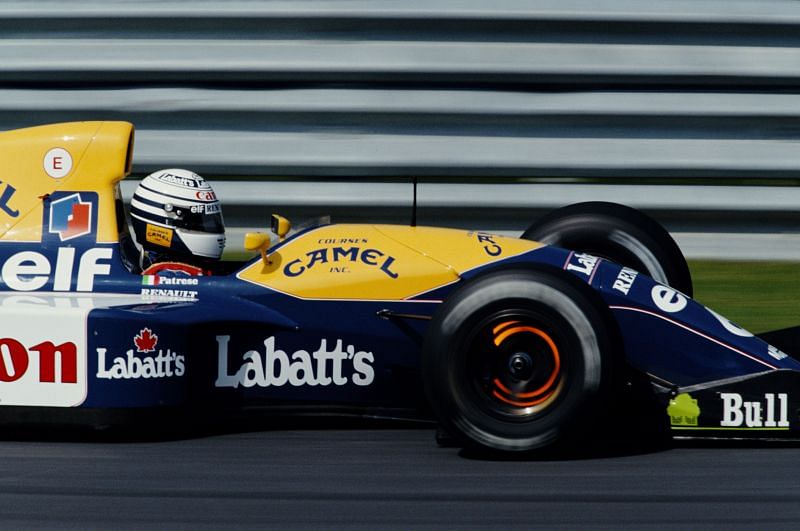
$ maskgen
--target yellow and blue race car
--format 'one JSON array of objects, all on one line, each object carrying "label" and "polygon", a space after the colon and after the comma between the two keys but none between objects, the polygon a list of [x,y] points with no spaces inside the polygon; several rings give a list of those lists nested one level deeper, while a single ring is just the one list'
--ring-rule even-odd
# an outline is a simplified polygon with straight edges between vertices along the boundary
[{"label": "yellow and blue race car", "polygon": [[[95,426],[189,418],[204,421],[269,412],[334,412],[389,417],[434,419],[457,444],[484,450],[524,452],[574,444],[589,435],[650,422],[683,436],[778,438],[797,436],[800,381],[795,329],[757,337],[692,299],[691,276],[679,249],[662,226],[633,209],[610,203],[586,203],[562,208],[534,223],[520,239],[470,231],[413,226],[322,224],[291,232],[288,220],[273,216],[272,234],[248,233],[244,246],[256,254],[250,261],[224,264],[212,275],[181,278],[140,274],[118,184],[131,170],[134,128],[125,122],[84,122],[44,126],[0,133],[0,155],[4,162],[0,197],[0,419],[6,423],[88,424]],[[167,238],[171,226],[157,228]]]}]

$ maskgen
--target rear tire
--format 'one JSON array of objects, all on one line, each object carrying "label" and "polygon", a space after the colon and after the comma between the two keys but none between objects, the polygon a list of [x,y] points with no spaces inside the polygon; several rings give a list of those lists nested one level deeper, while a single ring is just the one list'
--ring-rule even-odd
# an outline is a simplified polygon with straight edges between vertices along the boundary
[{"label": "rear tire", "polygon": [[549,266],[499,271],[472,280],[456,291],[439,309],[431,322],[423,348],[422,374],[428,399],[440,425],[464,446],[482,450],[509,452],[526,452],[574,442],[597,427],[598,420],[610,405],[616,361],[620,356],[615,323],[608,309],[594,291],[571,275]]},{"label": "rear tire", "polygon": [[586,202],[571,205],[555,210],[534,223],[522,234],[522,238],[577,251],[585,252],[607,259],[645,274],[662,283],[672,287],[691,297],[694,292],[689,268],[679,247],[667,231],[656,221],[639,211],[623,205],[607,202]]}]

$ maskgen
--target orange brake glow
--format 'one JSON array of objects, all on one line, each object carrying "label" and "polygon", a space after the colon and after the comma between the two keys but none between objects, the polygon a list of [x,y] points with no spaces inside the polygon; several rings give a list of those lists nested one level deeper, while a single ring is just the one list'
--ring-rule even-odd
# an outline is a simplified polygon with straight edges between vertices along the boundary
[{"label": "orange brake glow", "polygon": [[[533,333],[544,339],[550,348],[554,359],[555,365],[554,369],[546,382],[539,388],[531,392],[515,394],[509,390],[508,393],[521,398],[530,398],[538,395],[550,388],[557,378],[560,371],[560,357],[557,347],[548,334],[536,328],[527,326],[521,326],[507,329],[495,337],[494,342],[496,346],[500,346],[503,341],[510,336],[522,332],[528,332]],[[506,324],[498,326],[502,327]]]}]

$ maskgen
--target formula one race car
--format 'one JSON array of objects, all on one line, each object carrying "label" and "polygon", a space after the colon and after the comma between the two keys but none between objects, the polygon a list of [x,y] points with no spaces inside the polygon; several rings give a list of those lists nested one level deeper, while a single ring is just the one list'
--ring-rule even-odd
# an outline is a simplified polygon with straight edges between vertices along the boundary
[{"label": "formula one race car", "polygon": [[292,234],[285,218],[273,217],[274,245],[267,234],[249,233],[244,244],[257,255],[247,262],[227,264],[212,276],[162,277],[138,272],[118,184],[131,170],[133,125],[120,122],[86,122],[52,125],[0,133],[0,153],[5,163],[0,192],[0,313],[0,419],[8,423],[83,423],[97,426],[159,418],[215,420],[244,412],[329,411],[390,417],[429,416],[461,446],[500,451],[531,451],[574,442],[589,434],[641,422],[631,414],[645,395],[658,405],[646,414],[678,435],[713,437],[797,437],[800,363],[788,354],[796,350],[795,330],[768,334],[769,344],[691,299],[692,285],[685,259],[666,231],[646,215],[612,203],[586,203],[560,209],[535,223],[520,239],[468,231],[410,226],[321,224]]}]

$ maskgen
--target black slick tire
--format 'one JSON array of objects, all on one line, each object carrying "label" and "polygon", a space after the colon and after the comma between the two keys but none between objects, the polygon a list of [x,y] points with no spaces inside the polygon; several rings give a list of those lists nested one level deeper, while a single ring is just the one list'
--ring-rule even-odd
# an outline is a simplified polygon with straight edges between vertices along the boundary
[{"label": "black slick tire", "polygon": [[428,330],[423,348],[422,373],[428,400],[441,427],[465,447],[492,452],[527,452],[574,443],[597,428],[599,420],[611,403],[615,372],[621,355],[615,321],[601,298],[589,287],[571,275],[547,266],[501,270],[473,279],[458,289],[437,311]]},{"label": "black slick tire", "polygon": [[691,275],[685,259],[677,244],[667,231],[656,221],[636,209],[610,202],[583,202],[557,209],[535,222],[522,234],[522,238],[602,257],[645,274],[662,283],[672,287],[691,297],[693,293]]}]

